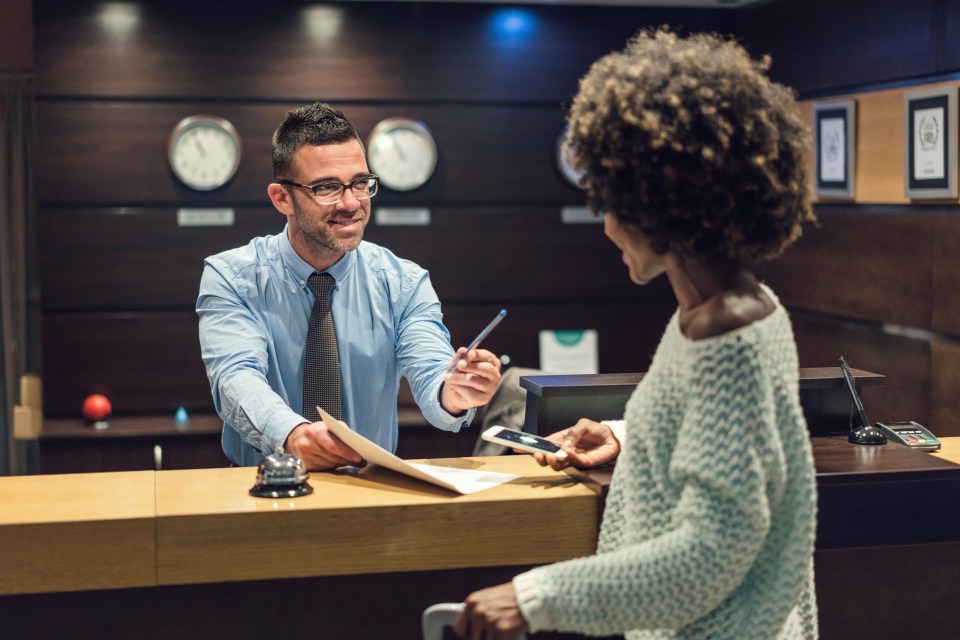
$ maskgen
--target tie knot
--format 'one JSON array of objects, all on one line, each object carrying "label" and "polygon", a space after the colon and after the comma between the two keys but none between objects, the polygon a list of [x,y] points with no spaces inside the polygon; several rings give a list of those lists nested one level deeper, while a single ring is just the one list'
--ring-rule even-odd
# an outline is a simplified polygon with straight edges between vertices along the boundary
[{"label": "tie knot", "polygon": [[308,284],[318,298],[327,299],[329,293],[333,287],[334,283],[333,277],[328,273],[314,273],[309,277]]}]

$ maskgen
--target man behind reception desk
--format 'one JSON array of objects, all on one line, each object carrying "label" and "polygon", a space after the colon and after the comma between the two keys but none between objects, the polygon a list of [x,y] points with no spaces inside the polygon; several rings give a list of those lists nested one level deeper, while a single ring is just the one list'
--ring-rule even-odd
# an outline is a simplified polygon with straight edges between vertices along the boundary
[{"label": "man behind reception desk", "polygon": [[[800,234],[802,223],[813,219],[807,182],[807,136],[791,91],[768,80],[765,63],[754,62],[738,44],[712,35],[678,36],[666,30],[640,32],[625,49],[598,60],[582,80],[571,109],[566,147],[574,165],[583,171],[589,208],[604,215],[604,231],[619,249],[632,281],[642,285],[665,273],[679,304],[662,338],[649,369],[625,406],[625,432],[618,438],[607,424],[585,421],[552,435],[576,466],[589,466],[619,458],[609,488],[596,555],[537,568],[467,597],[455,630],[471,638],[510,638],[522,631],[554,630],[595,635],[625,634],[627,638],[742,639],[818,637],[813,583],[816,487],[810,442],[799,400],[798,361],[790,320],[775,295],[752,274],[752,265],[777,255]],[[562,468],[561,460],[540,458],[540,463]]]},{"label": "man behind reception desk", "polygon": [[[316,416],[316,403],[333,402],[326,409],[387,450],[395,451],[398,437],[397,397],[401,375],[408,379],[416,401],[429,423],[452,432],[470,424],[477,406],[488,403],[500,378],[500,359],[484,349],[472,349],[449,374],[448,365],[467,349],[453,350],[437,297],[426,270],[362,238],[379,180],[369,171],[362,143],[353,125],[338,111],[320,102],[290,111],[273,136],[273,181],[266,190],[275,208],[287,218],[286,228],[278,235],[254,238],[248,245],[206,258],[197,303],[201,348],[217,412],[224,422],[223,447],[228,459],[239,465],[255,465],[280,447],[299,456],[312,471],[363,463],[358,454],[338,440]],[[313,318],[332,317],[328,343],[316,338],[318,358],[305,363],[308,327]],[[317,296],[310,284],[312,274],[329,274],[332,288],[326,310],[314,311]],[[320,357],[333,355],[340,365],[320,364]],[[322,374],[312,383],[305,369]],[[310,400],[314,393],[324,401]]]}]

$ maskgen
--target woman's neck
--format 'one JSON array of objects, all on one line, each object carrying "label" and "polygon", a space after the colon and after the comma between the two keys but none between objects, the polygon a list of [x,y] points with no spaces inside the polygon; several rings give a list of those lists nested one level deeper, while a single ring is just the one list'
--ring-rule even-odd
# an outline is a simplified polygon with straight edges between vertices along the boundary
[{"label": "woman's neck", "polygon": [[773,311],[774,305],[760,286],[756,276],[743,265],[726,261],[697,262],[671,257],[668,263],[666,273],[680,306],[680,327],[684,334],[693,339],[715,336],[744,326],[764,317]]}]

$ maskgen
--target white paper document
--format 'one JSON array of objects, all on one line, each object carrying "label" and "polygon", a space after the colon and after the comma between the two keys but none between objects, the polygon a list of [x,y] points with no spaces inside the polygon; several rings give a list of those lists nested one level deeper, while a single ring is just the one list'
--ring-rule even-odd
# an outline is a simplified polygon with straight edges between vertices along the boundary
[{"label": "white paper document", "polygon": [[469,494],[505,483],[520,477],[513,474],[449,467],[419,463],[409,463],[394,455],[350,428],[343,422],[334,418],[318,406],[319,414],[326,425],[337,437],[354,450],[369,464],[376,464],[411,477],[463,494]]}]

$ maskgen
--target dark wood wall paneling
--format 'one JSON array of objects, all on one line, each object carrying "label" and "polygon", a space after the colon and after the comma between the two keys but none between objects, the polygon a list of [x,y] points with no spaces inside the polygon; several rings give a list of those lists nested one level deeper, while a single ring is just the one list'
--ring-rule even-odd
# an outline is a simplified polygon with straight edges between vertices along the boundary
[{"label": "dark wood wall paneling", "polygon": [[817,206],[820,228],[811,228],[784,256],[766,266],[763,274],[793,311],[801,366],[834,364],[841,354],[856,368],[884,373],[888,378],[885,387],[864,390],[864,401],[869,416],[875,420],[917,420],[943,435],[960,435],[960,424],[955,417],[960,406],[956,391],[960,378],[960,355],[958,323],[960,299],[952,293],[958,277],[957,247],[960,242],[960,220],[955,206],[897,207],[834,204]]},{"label": "dark wood wall paneling", "polygon": [[[809,231],[787,254],[764,269],[769,281],[793,310],[801,366],[828,366],[843,353],[853,366],[887,375],[885,388],[865,390],[864,401],[871,420],[919,420],[941,435],[960,435],[958,387],[960,380],[960,299],[954,294],[960,281],[960,211],[955,204],[915,204],[886,206],[826,203],[816,206],[823,227]],[[960,45],[955,35],[960,27],[960,4],[952,0],[920,0],[908,4],[892,0],[852,0],[840,4],[825,0],[782,0],[739,12],[739,26],[753,52],[772,55],[771,76],[799,90],[801,98],[811,99],[894,83],[923,83],[925,78],[941,78],[960,71]]]},{"label": "dark wood wall paneling", "polygon": [[[383,2],[326,4],[290,1],[272,3],[268,12],[261,3],[235,3],[228,12],[217,6],[183,1],[127,3],[138,22],[126,35],[104,29],[104,3],[35,0],[39,92],[48,96],[224,100],[235,101],[306,101],[321,97],[329,101],[529,103],[556,103],[573,95],[579,77],[597,57],[619,47],[640,27],[669,23],[686,30],[732,28],[733,13],[721,11],[555,6],[518,8],[484,4]],[[512,32],[502,26],[511,15],[522,17]]]},{"label": "dark wood wall paneling", "polygon": [[960,68],[960,56],[955,37],[960,21],[955,0],[917,0],[907,3],[896,0],[850,0],[841,4],[829,0],[780,0],[740,11],[738,30],[744,34],[751,50],[756,53],[771,53],[773,61],[771,76],[803,93],[823,92],[951,72]]},{"label": "dark wood wall paneling", "polygon": [[[144,207],[92,209],[50,208],[43,217],[45,374],[47,411],[52,415],[70,415],[89,392],[107,393],[119,413],[164,412],[182,405],[192,412],[209,410],[210,397],[201,363],[193,308],[203,258],[260,234],[277,232],[280,214],[264,208],[239,208],[233,228],[177,228],[173,209]],[[672,306],[665,281],[641,289],[630,285],[617,252],[609,247],[599,225],[563,225],[552,207],[466,208],[447,207],[434,211],[436,223],[426,227],[370,227],[368,237],[431,269],[433,282],[444,303],[446,321],[457,343],[469,341],[501,306],[509,307],[509,318],[488,341],[488,346],[519,364],[537,363],[537,330],[594,327],[601,329],[601,370],[611,372],[636,370],[636,362],[646,363]],[[525,238],[524,251],[514,251],[506,238]],[[490,265],[477,269],[476,256],[493,255]],[[90,246],[112,247],[109,251],[89,251]]]},{"label": "dark wood wall paneling", "polygon": [[[113,388],[118,412],[170,411],[181,401],[197,411],[210,405],[190,319],[202,257],[283,225],[266,201],[264,187],[270,179],[269,136],[288,108],[320,97],[342,107],[364,136],[381,117],[406,114],[429,123],[440,146],[440,166],[428,186],[411,193],[378,195],[377,206],[431,206],[434,222],[428,227],[369,227],[368,237],[430,268],[456,342],[467,340],[490,312],[509,304],[512,316],[489,345],[523,365],[536,365],[535,328],[595,327],[601,330],[601,371],[643,370],[671,306],[667,288],[633,289],[596,225],[559,225],[559,206],[581,204],[580,194],[563,183],[553,166],[552,146],[577,79],[596,57],[619,46],[639,27],[669,22],[682,28],[740,32],[754,52],[773,55],[772,75],[808,94],[960,70],[960,48],[952,35],[960,26],[960,9],[948,0],[850,2],[783,0],[736,12],[567,7],[527,7],[532,27],[526,37],[493,34],[493,24],[505,6],[430,3],[276,4],[270,12],[242,5],[226,13],[212,10],[220,26],[211,36],[201,20],[185,19],[181,4],[133,3],[140,25],[125,37],[99,27],[100,4],[38,1],[35,6],[38,104],[46,399],[53,414],[75,414],[79,397],[100,387]],[[956,208],[818,206],[824,224],[769,269],[769,280],[796,313],[802,366],[830,366],[842,351],[856,366],[887,374],[887,389],[874,391],[875,415],[928,419],[941,434],[960,430],[944,423],[956,414],[951,372],[960,355],[952,342],[888,334],[883,322],[957,337],[960,327],[950,294],[958,276]],[[200,195],[180,187],[165,167],[165,138],[178,119],[196,112],[214,112],[235,122],[246,149],[238,176],[224,189]],[[174,222],[178,206],[235,206],[238,222],[231,228],[179,229]],[[136,349],[183,372],[177,388],[164,390],[156,376],[132,377]],[[642,313],[633,324],[615,317],[620,309]]]},{"label": "dark wood wall paneling", "polygon": [[879,320],[929,330],[932,304],[931,280],[934,240],[930,215],[924,210],[886,212],[884,207],[832,205],[817,205],[815,209],[820,226],[807,228],[803,237],[780,258],[763,268],[767,277],[776,282],[779,293],[793,305],[822,313],[864,320]]},{"label": "dark wood wall paneling", "polygon": [[[670,296],[665,281],[643,288],[631,286],[620,257],[597,224],[563,225],[555,207],[487,207],[434,207],[432,225],[420,227],[370,226],[365,237],[416,261],[431,271],[432,281],[444,301],[457,304],[482,303],[578,302],[629,300],[646,301]],[[44,309],[49,313],[65,312],[193,309],[204,257],[244,243],[253,236],[281,232],[284,218],[272,208],[237,208],[233,227],[177,227],[173,208],[49,208],[43,220],[44,249],[43,270]],[[522,251],[515,245],[522,239]]]},{"label": "dark wood wall paneling", "polygon": [[825,204],[814,207],[820,224],[807,229],[805,235],[779,259],[763,267],[765,276],[776,282],[779,293],[793,305],[810,311],[857,320],[887,323],[960,338],[960,297],[952,294],[960,288],[960,269],[957,262],[960,255],[960,213],[956,205],[896,206]]},{"label": "dark wood wall paneling", "polygon": [[[580,192],[565,184],[554,167],[553,146],[578,79],[596,57],[619,47],[640,27],[670,22],[682,29],[728,29],[731,11],[673,11],[603,7],[526,7],[527,31],[511,34],[495,27],[514,8],[492,5],[417,3],[272,4],[269,11],[242,2],[227,12],[193,3],[128,3],[110,15],[108,3],[35,1],[39,139],[37,176],[40,205],[45,407],[48,416],[76,416],[87,393],[104,392],[112,398],[115,414],[171,413],[180,405],[193,413],[213,410],[200,358],[194,307],[203,257],[282,229],[283,219],[269,204],[264,189],[271,179],[270,136],[288,109],[321,98],[343,109],[364,137],[381,118],[398,115],[420,118],[430,126],[439,147],[440,163],[430,183],[413,193],[380,193],[373,206],[431,206],[433,223],[426,227],[368,227],[367,237],[430,269],[455,343],[467,343],[500,307],[509,307],[510,315],[487,345],[522,366],[537,366],[537,332],[541,329],[598,328],[602,372],[644,370],[673,305],[665,283],[642,289],[631,286],[616,250],[604,239],[600,225],[561,225],[560,207],[584,203]],[[179,185],[166,167],[165,148],[168,133],[181,118],[197,113],[212,113],[230,119],[243,137],[244,153],[238,175],[224,189],[198,194]],[[232,227],[179,228],[175,217],[180,207],[235,207],[237,220]]]},{"label": "dark wood wall paneling", "polygon": [[32,73],[34,70],[32,0],[8,0],[0,5],[0,73]]}]

